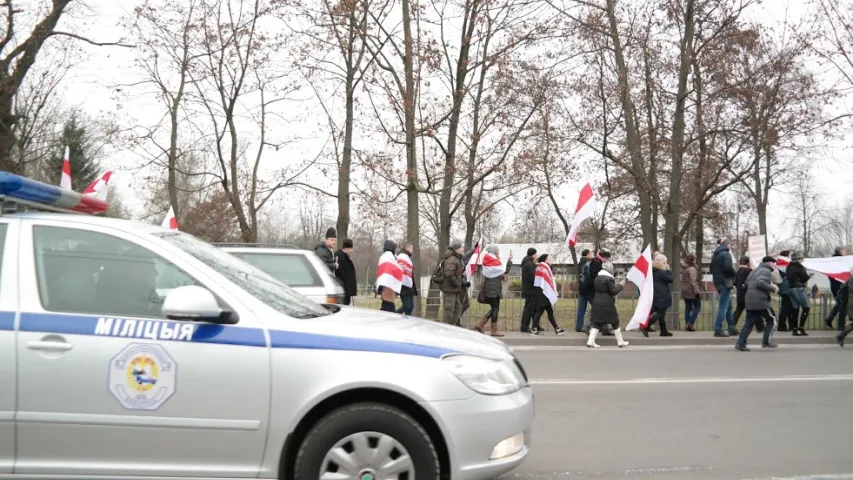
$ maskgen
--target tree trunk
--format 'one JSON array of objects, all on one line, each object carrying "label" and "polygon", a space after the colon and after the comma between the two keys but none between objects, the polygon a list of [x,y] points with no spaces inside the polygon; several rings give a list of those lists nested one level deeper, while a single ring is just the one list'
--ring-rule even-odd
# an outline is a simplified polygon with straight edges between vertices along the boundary
[{"label": "tree trunk", "polygon": [[346,116],[345,123],[343,153],[339,170],[338,191],[337,195],[338,203],[337,234],[341,241],[347,239],[349,235],[348,231],[350,220],[350,185],[352,154],[352,149],[354,114],[354,93],[355,73],[352,69],[352,67],[348,67],[346,82]]},{"label": "tree trunk", "polygon": [[[407,188],[407,240],[413,245],[414,249],[412,260],[416,271],[422,271],[420,246],[418,173],[417,155],[415,137],[415,103],[416,97],[414,81],[414,69],[411,6],[411,0],[402,0],[402,17],[405,55],[404,62],[405,89],[403,101],[404,106],[407,169],[409,177]],[[416,302],[414,315],[420,315],[420,302]]]}]

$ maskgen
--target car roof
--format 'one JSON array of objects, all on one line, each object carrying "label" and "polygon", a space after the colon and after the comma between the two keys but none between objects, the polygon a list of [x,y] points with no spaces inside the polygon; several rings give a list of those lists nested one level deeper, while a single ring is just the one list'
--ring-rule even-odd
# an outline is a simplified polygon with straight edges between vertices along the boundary
[{"label": "car roof", "polygon": [[112,228],[142,235],[157,233],[171,232],[171,230],[162,227],[158,225],[144,223],[137,221],[126,220],[101,216],[33,211],[16,213],[2,214],[2,218],[15,218],[35,220],[53,220],[82,225],[101,226]]},{"label": "car roof", "polygon": [[241,247],[221,246],[216,244],[212,244],[218,247],[225,251],[233,253],[259,253],[270,254],[305,255],[313,252],[309,250],[296,249],[290,248],[262,247],[255,247],[249,246]]}]

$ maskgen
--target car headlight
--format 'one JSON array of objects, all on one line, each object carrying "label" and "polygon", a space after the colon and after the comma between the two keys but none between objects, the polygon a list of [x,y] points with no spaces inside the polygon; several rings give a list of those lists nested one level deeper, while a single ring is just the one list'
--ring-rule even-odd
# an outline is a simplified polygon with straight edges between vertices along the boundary
[{"label": "car headlight", "polygon": [[454,375],[467,386],[476,392],[487,395],[500,395],[512,393],[523,387],[526,383],[521,373],[513,363],[500,360],[495,360],[469,355],[451,355],[443,358],[443,362]]}]

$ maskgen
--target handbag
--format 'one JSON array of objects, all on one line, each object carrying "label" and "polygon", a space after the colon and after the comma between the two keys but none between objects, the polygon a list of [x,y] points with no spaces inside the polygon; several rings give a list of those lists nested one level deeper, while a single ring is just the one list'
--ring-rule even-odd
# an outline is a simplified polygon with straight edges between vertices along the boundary
[{"label": "handbag", "polygon": [[488,301],[486,300],[484,286],[484,282],[485,281],[481,280],[478,283],[478,295],[477,299],[478,303],[483,304],[488,304]]}]

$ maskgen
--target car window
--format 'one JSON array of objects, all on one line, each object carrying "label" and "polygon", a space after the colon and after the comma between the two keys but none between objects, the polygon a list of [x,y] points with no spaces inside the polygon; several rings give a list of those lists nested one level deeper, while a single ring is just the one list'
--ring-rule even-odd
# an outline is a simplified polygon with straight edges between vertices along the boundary
[{"label": "car window", "polygon": [[153,252],[134,243],[111,235],[72,228],[44,226],[33,226],[34,251],[40,299],[45,311],[139,317],[163,318],[162,307],[165,298],[172,289],[182,286],[199,284],[182,270]]},{"label": "car window", "polygon": [[310,300],[260,269],[222,250],[183,232],[172,231],[154,234],[174,246],[191,255],[211,268],[248,293],[272,308],[290,317],[304,319],[330,315],[332,311]]},{"label": "car window", "polygon": [[307,257],[301,254],[281,254],[245,252],[230,252],[236,256],[264,271],[274,278],[291,287],[322,287],[323,283],[318,273]]}]

